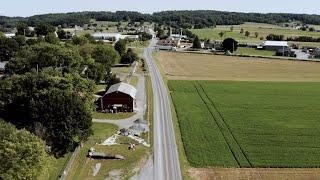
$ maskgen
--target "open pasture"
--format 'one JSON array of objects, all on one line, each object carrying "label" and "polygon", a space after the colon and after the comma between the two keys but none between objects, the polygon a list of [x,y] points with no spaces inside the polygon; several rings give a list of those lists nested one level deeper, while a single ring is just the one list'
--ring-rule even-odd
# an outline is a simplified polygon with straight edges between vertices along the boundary
[{"label": "open pasture", "polygon": [[192,167],[234,167],[263,168],[270,167],[274,168],[279,167],[283,168],[320,167],[320,140],[318,137],[320,129],[319,116],[320,118],[320,83],[294,82],[247,82],[225,81],[169,81],[168,84],[177,114],[184,146],[188,161]]},{"label": "open pasture", "polygon": [[320,82],[320,62],[311,62],[297,61],[262,58],[236,57],[234,56],[207,55],[199,54],[182,53],[166,52],[161,51],[156,53],[155,52],[155,57],[158,61],[168,79],[181,80],[226,80],[249,81],[284,81],[297,82],[301,81],[310,82]]},{"label": "open pasture", "polygon": [[[216,28],[195,29],[191,29],[191,31],[203,39],[221,40],[229,37],[235,39],[239,42],[244,43],[256,43],[264,41],[267,35],[272,34],[284,35],[286,39],[287,37],[306,36],[310,36],[316,38],[320,38],[320,33],[316,32],[302,31],[290,28],[285,28],[278,26],[269,24],[253,23],[248,23],[250,22],[239,25],[234,25],[233,27],[233,31],[230,30],[230,25],[217,26]],[[247,37],[245,35],[245,33],[240,33],[241,29],[245,31],[249,31],[251,36]],[[225,32],[225,34],[223,38],[222,39],[219,35],[220,31]],[[259,33],[258,37],[255,37],[255,32]],[[311,43],[319,46],[320,46],[320,43]],[[263,40],[260,40],[260,37],[263,37]],[[299,42],[295,42],[293,43],[297,43]]]}]

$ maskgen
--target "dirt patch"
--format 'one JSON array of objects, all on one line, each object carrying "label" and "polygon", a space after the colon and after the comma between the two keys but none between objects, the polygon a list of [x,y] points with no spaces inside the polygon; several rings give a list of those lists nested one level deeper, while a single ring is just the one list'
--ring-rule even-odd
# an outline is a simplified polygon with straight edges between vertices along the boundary
[{"label": "dirt patch", "polygon": [[310,62],[274,59],[258,58],[241,57],[214,55],[206,55],[185,53],[163,52],[164,51],[155,53],[155,58],[159,61],[168,78],[168,79],[179,80],[225,80],[248,81],[278,81],[301,82],[320,82],[320,63],[316,62]]},{"label": "dirt patch", "polygon": [[190,178],[197,180],[221,180],[219,179],[228,180],[238,179],[267,180],[281,179],[284,180],[308,180],[319,179],[320,175],[320,168],[311,169],[297,168],[292,169],[284,168],[227,168],[193,168],[189,170]]}]

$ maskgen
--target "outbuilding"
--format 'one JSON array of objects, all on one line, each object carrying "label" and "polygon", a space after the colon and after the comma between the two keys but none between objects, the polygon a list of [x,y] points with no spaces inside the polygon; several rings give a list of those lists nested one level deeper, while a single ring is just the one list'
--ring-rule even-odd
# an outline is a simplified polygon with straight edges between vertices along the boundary
[{"label": "outbuilding", "polygon": [[290,49],[289,48],[289,46],[287,41],[265,41],[263,44],[264,49],[267,50],[275,51],[282,50],[282,51]]},{"label": "outbuilding", "polygon": [[120,82],[122,83],[115,84],[110,87],[106,93],[102,96],[101,101],[101,109],[103,110],[107,110],[111,112],[133,112],[134,108],[136,94],[137,90],[132,85],[125,83]]}]

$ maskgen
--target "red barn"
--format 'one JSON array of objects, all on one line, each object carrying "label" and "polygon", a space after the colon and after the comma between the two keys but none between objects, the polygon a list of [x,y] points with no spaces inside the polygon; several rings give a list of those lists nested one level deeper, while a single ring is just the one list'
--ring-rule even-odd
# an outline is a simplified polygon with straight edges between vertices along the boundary
[{"label": "red barn", "polygon": [[111,86],[106,93],[102,96],[101,101],[101,109],[104,110],[110,110],[118,112],[133,112],[134,107],[134,103],[137,90],[131,85],[126,83],[119,83]]}]

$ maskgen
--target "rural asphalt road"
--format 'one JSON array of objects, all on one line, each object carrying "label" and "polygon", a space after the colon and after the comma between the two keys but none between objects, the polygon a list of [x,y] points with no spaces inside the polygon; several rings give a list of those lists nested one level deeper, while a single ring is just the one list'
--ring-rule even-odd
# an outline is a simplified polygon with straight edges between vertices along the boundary
[{"label": "rural asphalt road", "polygon": [[153,48],[157,41],[153,38],[150,44],[145,50],[144,53],[144,57],[148,65],[152,82],[154,103],[154,168],[154,180],[181,180],[182,178],[181,173],[178,153],[172,119],[169,96],[168,95],[168,91],[162,77],[160,72],[152,56]]}]

